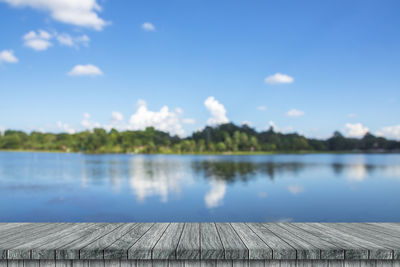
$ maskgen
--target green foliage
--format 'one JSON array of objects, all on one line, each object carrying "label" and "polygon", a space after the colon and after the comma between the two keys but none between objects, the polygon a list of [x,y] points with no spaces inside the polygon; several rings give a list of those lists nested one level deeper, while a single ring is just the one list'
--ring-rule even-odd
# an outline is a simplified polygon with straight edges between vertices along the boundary
[{"label": "green foliage", "polygon": [[200,131],[195,132],[191,136],[184,138],[177,137],[150,127],[142,131],[126,131],[120,132],[115,129],[108,131],[99,128],[74,134],[61,133],[57,134],[51,133],[32,132],[28,134],[21,131],[8,130],[0,135],[0,149],[15,150],[58,151],[94,153],[237,153],[266,152],[288,152],[311,151],[369,151],[373,152],[400,151],[400,142],[378,137],[368,133],[362,139],[348,138],[344,137],[340,132],[335,132],[332,137],[326,140],[309,139],[296,133],[284,134],[276,132],[271,127],[268,131],[258,132],[246,125],[240,126],[229,123],[213,127],[207,127]]}]

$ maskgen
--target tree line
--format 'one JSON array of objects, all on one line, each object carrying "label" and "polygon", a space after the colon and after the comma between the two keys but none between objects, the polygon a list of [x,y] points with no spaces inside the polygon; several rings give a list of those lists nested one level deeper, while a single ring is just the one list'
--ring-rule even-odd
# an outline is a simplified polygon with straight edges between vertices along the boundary
[{"label": "tree line", "polygon": [[149,127],[144,130],[130,131],[118,131],[114,128],[109,131],[99,128],[73,134],[63,133],[44,133],[34,131],[30,133],[13,130],[7,130],[0,135],[0,149],[5,150],[63,151],[68,152],[103,153],[205,153],[246,153],[269,152],[308,152],[341,151],[386,152],[400,152],[400,142],[376,136],[368,133],[361,138],[347,138],[337,131],[329,138],[324,140],[305,137],[296,133],[290,133],[286,134],[274,131],[272,127],[265,131],[258,132],[253,128],[246,125],[238,126],[232,123],[228,123],[212,127],[206,127],[202,130],[195,132],[190,136],[183,138]]}]

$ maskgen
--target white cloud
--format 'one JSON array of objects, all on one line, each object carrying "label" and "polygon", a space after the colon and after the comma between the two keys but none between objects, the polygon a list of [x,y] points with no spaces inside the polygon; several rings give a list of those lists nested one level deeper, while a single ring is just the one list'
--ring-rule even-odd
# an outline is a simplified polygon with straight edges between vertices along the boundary
[{"label": "white cloud", "polygon": [[49,39],[52,39],[52,35],[49,33],[43,30],[38,30],[37,32],[33,31],[31,31],[27,33],[23,36],[24,44],[24,45],[33,49],[36,51],[42,51],[47,50],[50,46],[51,48],[52,44]]},{"label": "white cloud", "polygon": [[265,78],[264,81],[265,83],[270,84],[288,84],[293,83],[294,79],[294,78],[288,75],[279,73],[275,73],[274,75],[271,75]]},{"label": "white cloud", "polygon": [[168,106],[164,106],[158,111],[150,111],[147,107],[147,103],[143,100],[139,100],[137,104],[138,108],[136,112],[130,118],[129,124],[129,128],[133,130],[142,130],[148,127],[153,127],[159,130],[182,136],[185,134],[179,119],[179,112],[174,112],[169,110]]},{"label": "white cloud", "polygon": [[69,125],[60,121],[58,121],[57,124],[58,129],[64,132],[66,132],[70,134],[73,134],[77,131]]},{"label": "white cloud", "polygon": [[144,31],[156,31],[156,30],[155,26],[151,23],[150,22],[146,22],[141,25],[143,26],[141,26]]},{"label": "white cloud", "polygon": [[100,6],[96,0],[0,0],[9,4],[14,7],[28,7],[49,12],[52,18],[60,22],[77,26],[92,28],[96,30],[102,30],[108,23],[101,18],[100,18],[98,14],[101,10]]},{"label": "white cloud", "polygon": [[17,63],[18,61],[18,59],[14,54],[13,50],[4,50],[0,52],[0,64],[4,62],[5,63]]},{"label": "white cloud", "polygon": [[304,187],[297,185],[289,185],[288,188],[288,190],[291,194],[296,195],[300,193],[304,192]]},{"label": "white cloud", "polygon": [[391,126],[385,127],[380,130],[376,132],[376,135],[386,137],[386,138],[400,140],[400,125],[393,125],[395,126]]},{"label": "white cloud", "polygon": [[117,111],[113,111],[111,115],[111,120],[114,122],[118,122],[123,120],[123,114]]},{"label": "white cloud", "polygon": [[267,130],[270,127],[272,127],[275,132],[287,133],[292,132],[293,132],[293,127],[289,126],[286,127],[281,129],[281,128],[277,126],[277,124],[273,121],[269,121],[269,125],[267,126]]},{"label": "white cloud", "polygon": [[249,121],[244,121],[240,124],[242,125],[246,125],[250,127],[254,125]]},{"label": "white cloud", "polygon": [[292,109],[287,112],[287,116],[292,117],[297,117],[304,116],[305,114],[305,112],[300,110],[294,109]]},{"label": "white cloud", "polygon": [[345,132],[347,137],[361,137],[365,135],[369,130],[368,128],[364,126],[360,123],[356,123],[352,124],[351,123],[347,123],[345,126],[346,128]]},{"label": "white cloud", "polygon": [[90,39],[87,35],[84,34],[79,36],[72,36],[68,34],[64,33],[60,34],[57,34],[56,38],[59,43],[60,44],[66,46],[78,48],[80,45],[87,46],[89,45]]},{"label": "white cloud", "polygon": [[204,104],[211,114],[212,117],[207,120],[207,124],[210,125],[215,125],[219,124],[228,123],[229,121],[226,115],[226,110],[224,106],[220,103],[219,103],[212,95],[205,100]]},{"label": "white cloud", "polygon": [[205,203],[207,207],[208,208],[214,208],[221,205],[224,197],[226,193],[226,182],[222,180],[211,180],[210,184],[211,188],[209,192],[205,195]]},{"label": "white cloud", "polygon": [[195,124],[196,122],[196,120],[192,118],[184,118],[183,120],[182,118],[182,123],[187,124]]},{"label": "white cloud", "polygon": [[100,68],[97,67],[97,66],[90,64],[86,64],[88,65],[78,65],[74,66],[72,70],[68,73],[68,75],[73,76],[99,76],[103,74],[103,73]]},{"label": "white cloud", "polygon": [[265,106],[259,106],[258,105],[257,110],[264,111],[268,108]]},{"label": "white cloud", "polygon": [[349,116],[347,117],[353,118],[357,117],[357,114],[353,113],[351,113],[347,115]]},{"label": "white cloud", "polygon": [[99,128],[101,127],[100,123],[96,122],[91,120],[91,115],[88,113],[84,113],[83,116],[84,117],[82,121],[81,122],[81,126],[88,130],[91,130],[95,128]]}]

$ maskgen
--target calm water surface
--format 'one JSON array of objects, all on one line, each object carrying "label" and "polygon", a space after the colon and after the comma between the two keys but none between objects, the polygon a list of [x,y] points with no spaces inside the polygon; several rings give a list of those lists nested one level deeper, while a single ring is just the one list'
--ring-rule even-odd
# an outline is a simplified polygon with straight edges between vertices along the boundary
[{"label": "calm water surface", "polygon": [[319,155],[209,156],[150,155],[99,155],[14,152],[0,152],[0,221],[68,221],[77,222],[92,221],[96,222],[157,221],[312,221],[400,221],[400,155],[345,155],[327,154]]}]

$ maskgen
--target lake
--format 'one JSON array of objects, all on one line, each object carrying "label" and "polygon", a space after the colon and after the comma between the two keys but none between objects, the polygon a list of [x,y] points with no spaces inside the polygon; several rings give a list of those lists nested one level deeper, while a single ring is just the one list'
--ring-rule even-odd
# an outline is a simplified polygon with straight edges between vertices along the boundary
[{"label": "lake", "polygon": [[196,222],[219,221],[288,222],[309,221],[329,222],[400,221],[400,154],[323,154],[289,155],[222,156],[195,155],[93,155],[66,153],[0,152],[0,222],[28,221],[33,222],[130,222],[153,222],[175,221]]}]

